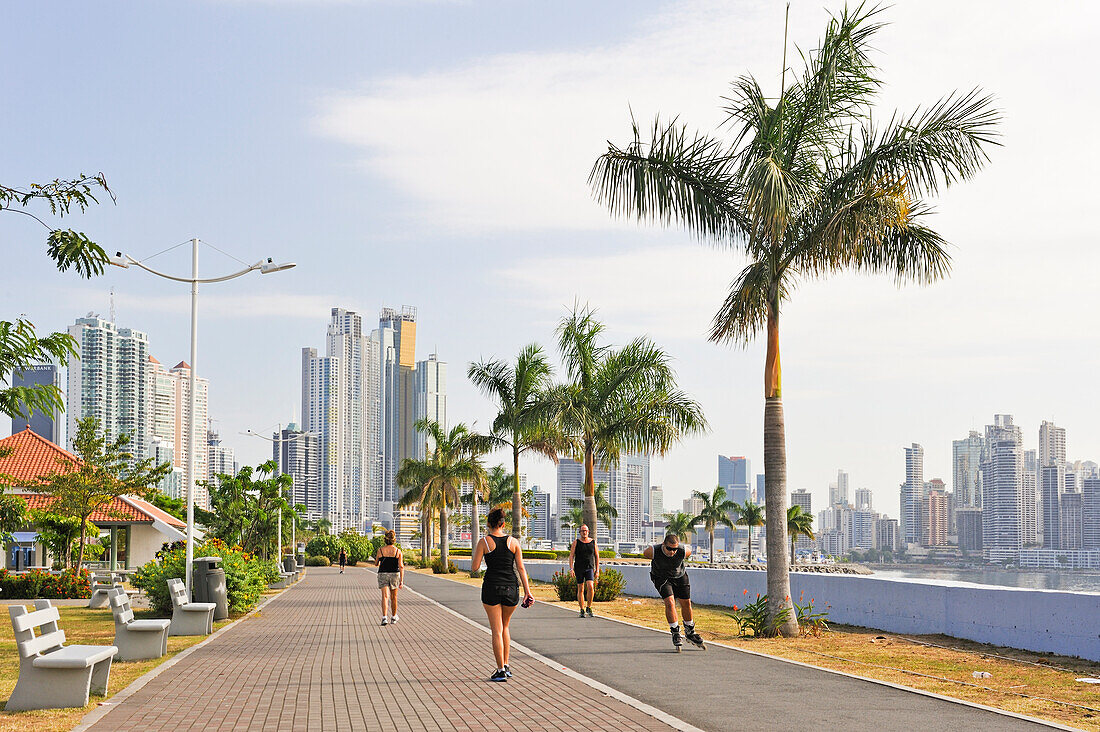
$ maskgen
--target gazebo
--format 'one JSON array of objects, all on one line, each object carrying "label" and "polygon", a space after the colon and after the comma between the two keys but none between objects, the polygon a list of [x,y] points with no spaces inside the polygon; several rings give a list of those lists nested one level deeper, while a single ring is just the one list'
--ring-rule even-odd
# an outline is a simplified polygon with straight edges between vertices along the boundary
[{"label": "gazebo", "polygon": [[[110,549],[107,561],[111,569],[122,569],[139,566],[151,560],[164,543],[170,543],[185,539],[185,522],[165,512],[148,502],[135,496],[122,496],[112,500],[92,513],[88,520],[95,526],[110,532]],[[5,457],[0,457],[0,474],[3,478],[4,492],[24,498],[30,510],[48,509],[54,497],[31,490],[39,484],[38,478],[67,469],[67,464],[79,464],[80,458],[28,429],[0,441],[0,452],[11,452]],[[21,547],[31,543],[41,546],[36,537],[26,536],[31,532],[20,532]],[[37,564],[46,566],[44,546],[36,556],[43,558]],[[9,547],[5,551],[9,564],[13,559]]]}]

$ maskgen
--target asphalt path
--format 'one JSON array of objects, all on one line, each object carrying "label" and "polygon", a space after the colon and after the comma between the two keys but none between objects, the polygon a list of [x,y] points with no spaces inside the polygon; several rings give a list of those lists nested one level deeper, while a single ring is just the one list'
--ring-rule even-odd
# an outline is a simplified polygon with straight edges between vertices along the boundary
[{"label": "asphalt path", "polygon": [[[682,653],[674,653],[670,635],[597,617],[580,619],[576,612],[538,602],[532,608],[518,608],[510,626],[512,640],[575,671],[704,730],[787,729],[835,729],[876,732],[928,730],[1050,730],[1050,726],[859,679],[709,644],[705,652],[686,642]],[[487,627],[478,587],[415,573],[405,574],[408,587]],[[471,648],[470,653],[491,654],[487,637],[483,648]],[[577,710],[582,720],[586,713],[598,718],[599,709]]]}]

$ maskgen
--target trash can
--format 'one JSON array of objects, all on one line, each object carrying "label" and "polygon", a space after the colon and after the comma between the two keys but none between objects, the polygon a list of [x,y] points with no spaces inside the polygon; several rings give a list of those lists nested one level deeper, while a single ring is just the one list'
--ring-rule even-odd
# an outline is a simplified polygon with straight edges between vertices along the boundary
[{"label": "trash can", "polygon": [[215,556],[197,558],[193,560],[193,602],[210,602],[215,603],[214,620],[223,620],[229,618],[225,572],[220,566],[223,558]]},{"label": "trash can", "polygon": [[296,564],[296,560],[294,556],[288,556],[283,557],[283,567],[285,572],[292,573],[297,571]]}]

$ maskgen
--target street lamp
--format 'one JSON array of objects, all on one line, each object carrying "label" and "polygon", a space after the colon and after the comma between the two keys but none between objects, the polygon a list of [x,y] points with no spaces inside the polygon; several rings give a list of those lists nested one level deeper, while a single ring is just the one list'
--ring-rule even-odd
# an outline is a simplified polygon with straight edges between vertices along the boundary
[{"label": "street lamp", "polygon": [[187,517],[185,581],[188,597],[192,597],[192,567],[194,548],[194,499],[196,439],[196,404],[197,310],[198,284],[216,283],[231,280],[257,270],[263,274],[267,274],[293,268],[295,263],[276,263],[270,258],[262,260],[237,272],[220,277],[200,279],[198,275],[198,239],[194,237],[191,241],[192,249],[192,272],[190,278],[174,276],[155,270],[142,262],[119,251],[109,258],[110,264],[124,268],[134,265],[154,275],[177,282],[191,283],[191,317],[190,370],[189,382],[190,394],[189,415],[191,423],[190,436],[191,441],[188,459],[190,484],[187,488]]},{"label": "street lamp", "polygon": [[[270,438],[249,429],[239,434],[257,437],[272,442],[275,446],[279,457],[276,463],[276,477],[278,477],[282,455],[280,446],[285,443],[293,442],[313,434],[309,431],[304,431],[300,434],[287,439],[282,439],[282,424],[279,423],[278,438]],[[277,529],[278,535],[277,539],[280,564],[283,560],[282,549],[282,509],[280,506],[280,516]],[[292,523],[292,554],[297,565],[296,533],[297,515]],[[291,490],[293,500],[293,486]]]}]

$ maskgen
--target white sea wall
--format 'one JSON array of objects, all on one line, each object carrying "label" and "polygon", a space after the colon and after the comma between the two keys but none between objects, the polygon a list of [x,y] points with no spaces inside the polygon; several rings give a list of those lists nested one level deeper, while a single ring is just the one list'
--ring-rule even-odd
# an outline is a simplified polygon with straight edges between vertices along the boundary
[{"label": "white sea wall", "polygon": [[[928,580],[881,579],[871,576],[793,572],[790,577],[794,600],[814,600],[817,609],[828,607],[829,621],[904,634],[938,634],[1025,650],[1100,660],[1100,594],[1012,588]],[[693,568],[689,570],[693,601],[703,604],[739,606],[766,592],[766,571]],[[648,565],[614,565],[626,578],[626,595],[658,597],[648,574]],[[531,579],[549,581],[554,572],[565,567],[562,561],[525,561]],[[469,558],[454,558],[457,565],[467,570]]]}]

